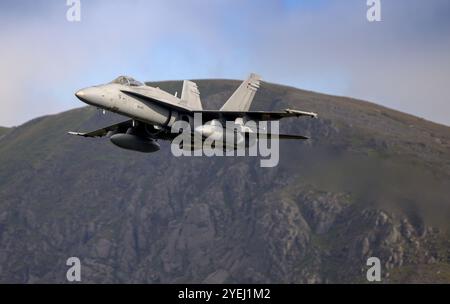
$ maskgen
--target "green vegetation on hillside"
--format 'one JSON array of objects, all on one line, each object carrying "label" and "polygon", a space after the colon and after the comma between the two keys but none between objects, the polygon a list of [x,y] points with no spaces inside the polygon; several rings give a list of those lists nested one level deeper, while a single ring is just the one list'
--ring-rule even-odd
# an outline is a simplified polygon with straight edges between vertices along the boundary
[{"label": "green vegetation on hillside", "polygon": [[0,125],[0,136],[4,135],[9,129],[10,128],[2,127]]}]

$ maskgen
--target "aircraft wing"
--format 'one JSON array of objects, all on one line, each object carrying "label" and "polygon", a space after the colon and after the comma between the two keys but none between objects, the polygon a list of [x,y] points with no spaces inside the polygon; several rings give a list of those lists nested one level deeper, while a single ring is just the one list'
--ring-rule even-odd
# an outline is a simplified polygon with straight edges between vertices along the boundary
[{"label": "aircraft wing", "polygon": [[96,130],[84,133],[76,132],[68,132],[68,134],[86,137],[102,137],[106,135],[109,131],[112,131],[123,130],[125,133],[128,128],[132,126],[132,120],[128,120],[115,124]]},{"label": "aircraft wing", "polygon": [[[84,133],[82,132],[69,132],[67,134],[80,136],[85,137],[103,137],[107,135],[111,131],[116,131],[119,133],[124,133],[129,129],[127,128],[133,127],[133,120],[129,120],[125,121],[115,124],[96,130]],[[134,127],[142,131],[146,130],[151,129],[155,132],[152,136],[153,138],[158,139],[167,140],[171,140],[179,134],[169,132],[171,130],[161,129],[156,129],[153,125],[140,122]]]},{"label": "aircraft wing", "polygon": [[317,118],[317,114],[312,112],[306,112],[297,110],[287,109],[283,111],[272,112],[260,111],[217,111],[211,110],[195,111],[192,112],[196,113],[200,113],[204,116],[202,118],[205,122],[205,120],[220,119],[231,120],[235,120],[236,118],[245,117],[251,120],[260,121],[266,121],[279,120],[283,118],[292,117],[296,117],[305,116],[315,118]]}]

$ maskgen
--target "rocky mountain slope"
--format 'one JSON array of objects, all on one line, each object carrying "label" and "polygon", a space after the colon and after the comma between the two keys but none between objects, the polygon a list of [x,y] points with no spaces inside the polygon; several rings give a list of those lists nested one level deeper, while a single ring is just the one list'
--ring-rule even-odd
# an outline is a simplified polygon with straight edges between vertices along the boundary
[{"label": "rocky mountain slope", "polygon": [[[450,282],[450,245],[448,221],[450,214],[450,128],[363,101],[325,95],[264,82],[252,105],[255,110],[277,110],[291,107],[319,113],[320,119],[289,119],[281,122],[281,131],[309,135],[311,140],[303,142],[281,142],[280,147],[280,164],[274,168],[261,168],[256,157],[223,158],[173,157],[166,143],[158,153],[142,154],[121,150],[104,139],[86,139],[65,135],[68,130],[88,130],[122,119],[111,114],[103,116],[93,108],[86,107],[36,119],[8,131],[0,139],[0,282],[66,282],[66,259],[74,255],[82,260],[82,282],[197,283],[293,283],[366,282],[367,258],[374,255],[382,260],[382,282]],[[232,80],[199,80],[198,84],[206,109],[218,108],[240,83]],[[171,92],[180,91],[181,81],[154,84]]]}]

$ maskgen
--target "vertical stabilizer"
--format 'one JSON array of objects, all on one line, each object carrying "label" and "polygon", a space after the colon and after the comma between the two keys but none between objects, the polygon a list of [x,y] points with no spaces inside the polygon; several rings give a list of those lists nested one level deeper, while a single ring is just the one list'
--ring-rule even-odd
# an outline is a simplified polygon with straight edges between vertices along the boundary
[{"label": "vertical stabilizer", "polygon": [[245,80],[221,108],[220,111],[248,111],[250,107],[257,90],[259,88],[260,84],[261,77],[259,75],[252,73],[247,80]]},{"label": "vertical stabilizer", "polygon": [[180,103],[181,104],[187,106],[193,110],[202,110],[202,106],[200,98],[200,93],[197,86],[194,82],[188,80],[184,80]]}]

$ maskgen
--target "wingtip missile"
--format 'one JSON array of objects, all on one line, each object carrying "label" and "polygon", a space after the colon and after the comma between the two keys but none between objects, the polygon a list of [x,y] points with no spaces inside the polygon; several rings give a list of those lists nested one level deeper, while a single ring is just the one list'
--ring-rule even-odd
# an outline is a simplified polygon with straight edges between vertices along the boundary
[{"label": "wingtip missile", "polygon": [[318,114],[313,112],[308,112],[297,110],[289,109],[284,110],[288,113],[295,114],[297,114],[299,116],[309,116],[309,117],[317,119],[318,118]]},{"label": "wingtip missile", "polygon": [[83,133],[70,131],[66,133],[68,133],[70,135],[82,136],[85,137],[86,133]]}]

